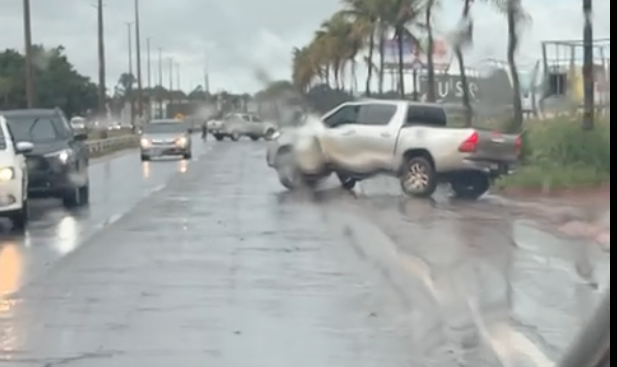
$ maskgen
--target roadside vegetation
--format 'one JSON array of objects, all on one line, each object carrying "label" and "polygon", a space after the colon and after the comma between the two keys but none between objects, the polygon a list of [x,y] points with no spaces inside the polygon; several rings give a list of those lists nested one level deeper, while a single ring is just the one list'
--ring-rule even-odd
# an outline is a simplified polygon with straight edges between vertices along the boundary
[{"label": "roadside vegetation", "polygon": [[524,135],[524,148],[521,166],[514,175],[503,178],[499,183],[498,188],[507,191],[529,190],[535,192],[547,193],[564,190],[610,186],[610,116],[599,118],[594,129],[590,131],[581,131],[581,118],[576,116],[541,120],[533,120],[526,122],[527,129]]}]

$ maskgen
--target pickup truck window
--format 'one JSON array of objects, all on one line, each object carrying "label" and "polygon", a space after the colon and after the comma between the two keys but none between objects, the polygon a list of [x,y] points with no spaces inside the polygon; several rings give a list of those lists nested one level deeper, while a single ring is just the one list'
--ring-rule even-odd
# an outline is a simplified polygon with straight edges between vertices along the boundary
[{"label": "pickup truck window", "polygon": [[407,118],[405,126],[415,126],[419,125],[426,126],[439,127],[443,127],[447,126],[447,117],[445,112],[442,108],[429,106],[410,106],[408,112]]},{"label": "pickup truck window", "polygon": [[360,111],[358,118],[358,124],[364,125],[375,126],[381,126],[388,125],[389,123],[396,113],[397,107],[392,105],[380,104],[369,104],[361,106]]},{"label": "pickup truck window", "polygon": [[262,122],[262,121],[259,117],[255,116],[252,116],[252,122]]},{"label": "pickup truck window", "polygon": [[345,106],[340,109],[332,115],[325,119],[324,124],[329,127],[333,128],[345,125],[357,124],[360,108],[360,106],[354,106]]}]

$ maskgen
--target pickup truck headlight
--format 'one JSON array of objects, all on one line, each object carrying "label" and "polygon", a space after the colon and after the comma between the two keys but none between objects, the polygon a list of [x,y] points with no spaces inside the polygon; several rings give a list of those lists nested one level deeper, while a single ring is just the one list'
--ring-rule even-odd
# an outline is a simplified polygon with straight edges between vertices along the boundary
[{"label": "pickup truck headlight", "polygon": [[141,147],[143,148],[147,148],[151,146],[151,141],[148,139],[142,138],[140,142]]},{"label": "pickup truck headlight", "polygon": [[11,167],[5,167],[0,169],[0,182],[5,182],[13,180],[15,177],[15,170]]},{"label": "pickup truck headlight", "polygon": [[47,158],[55,158],[59,160],[62,164],[66,164],[67,163],[73,158],[74,154],[75,153],[71,150],[69,149],[65,149],[60,151],[49,154],[46,155]]}]

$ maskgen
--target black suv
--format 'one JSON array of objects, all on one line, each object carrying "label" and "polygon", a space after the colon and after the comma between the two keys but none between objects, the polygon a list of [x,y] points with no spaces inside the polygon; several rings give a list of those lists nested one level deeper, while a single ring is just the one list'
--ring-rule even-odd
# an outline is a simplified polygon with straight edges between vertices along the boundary
[{"label": "black suv", "polygon": [[86,144],[87,134],[74,132],[62,111],[58,109],[33,109],[25,110],[2,111],[0,114],[6,118],[8,126],[14,140],[34,143],[34,150],[26,155],[29,175],[28,194],[30,198],[61,198],[65,207],[77,207],[87,205],[89,201],[89,178],[88,174],[89,158],[88,149]]}]

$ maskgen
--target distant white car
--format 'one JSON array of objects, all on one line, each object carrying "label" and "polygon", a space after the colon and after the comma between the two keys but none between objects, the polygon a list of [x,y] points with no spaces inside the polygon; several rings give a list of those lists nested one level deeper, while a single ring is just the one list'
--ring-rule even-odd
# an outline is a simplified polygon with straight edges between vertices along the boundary
[{"label": "distant white car", "polygon": [[70,124],[73,129],[76,130],[85,130],[87,127],[87,122],[85,118],[77,116],[75,116],[70,120]]},{"label": "distant white car", "polygon": [[0,115],[0,217],[8,218],[13,222],[13,226],[16,231],[24,231],[28,222],[28,170],[25,155],[32,152],[34,148],[33,143],[24,141],[18,142],[14,142],[5,118]]}]

